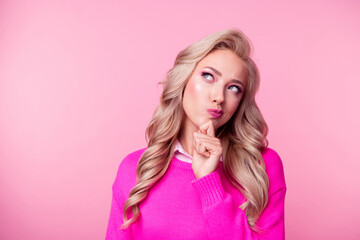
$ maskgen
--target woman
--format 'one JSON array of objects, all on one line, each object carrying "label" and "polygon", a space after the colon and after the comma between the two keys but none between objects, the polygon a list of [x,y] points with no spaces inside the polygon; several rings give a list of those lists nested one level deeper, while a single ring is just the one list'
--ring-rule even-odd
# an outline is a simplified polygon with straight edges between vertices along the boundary
[{"label": "woman", "polygon": [[284,204],[286,189],[282,162],[277,153],[268,147],[266,136],[268,128],[255,102],[255,94],[259,86],[259,76],[257,68],[250,56],[250,44],[245,35],[237,29],[228,29],[209,35],[180,52],[175,60],[174,67],[168,72],[160,102],[146,131],[148,147],[131,153],[121,162],[113,187],[113,197],[106,239],[270,239],[284,239]]}]

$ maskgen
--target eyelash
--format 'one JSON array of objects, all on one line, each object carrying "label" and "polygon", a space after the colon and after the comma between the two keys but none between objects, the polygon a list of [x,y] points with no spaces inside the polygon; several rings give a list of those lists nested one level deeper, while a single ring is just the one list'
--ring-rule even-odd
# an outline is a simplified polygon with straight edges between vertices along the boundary
[{"label": "eyelash", "polygon": [[[214,79],[213,75],[210,73],[206,72],[202,72],[201,75],[202,76],[204,77],[204,75],[209,75]],[[229,87],[236,87],[238,90],[239,91],[235,93],[241,93],[242,91],[243,90],[239,87],[235,85],[233,85]],[[207,80],[209,79],[204,78]]]}]

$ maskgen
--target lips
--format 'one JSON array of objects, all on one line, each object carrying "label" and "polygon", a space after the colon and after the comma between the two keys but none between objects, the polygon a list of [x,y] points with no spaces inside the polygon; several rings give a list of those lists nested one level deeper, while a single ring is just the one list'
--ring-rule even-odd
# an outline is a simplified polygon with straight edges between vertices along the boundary
[{"label": "lips", "polygon": [[207,110],[212,117],[216,118],[216,119],[221,117],[223,113],[223,111],[218,109],[209,109]]}]

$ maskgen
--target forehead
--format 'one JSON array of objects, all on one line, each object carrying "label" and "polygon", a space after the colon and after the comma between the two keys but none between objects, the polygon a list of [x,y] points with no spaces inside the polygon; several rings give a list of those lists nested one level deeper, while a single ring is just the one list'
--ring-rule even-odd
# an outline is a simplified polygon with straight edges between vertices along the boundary
[{"label": "forehead", "polygon": [[231,50],[227,49],[217,49],[205,56],[198,64],[197,68],[213,67],[214,68],[221,72],[224,77],[231,78],[235,78],[241,80],[245,80],[247,71],[246,66],[243,60]]}]

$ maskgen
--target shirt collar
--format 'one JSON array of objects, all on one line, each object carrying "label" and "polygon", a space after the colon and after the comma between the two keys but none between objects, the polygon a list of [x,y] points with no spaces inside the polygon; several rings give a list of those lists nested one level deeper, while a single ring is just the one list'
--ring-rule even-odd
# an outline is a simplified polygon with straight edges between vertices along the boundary
[{"label": "shirt collar", "polygon": [[182,146],[178,139],[176,139],[175,144],[174,152],[177,153],[175,152],[179,152],[192,159],[192,156],[186,152],[184,148]]}]

